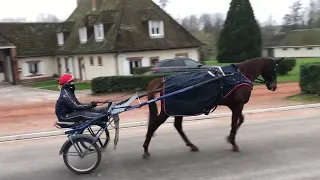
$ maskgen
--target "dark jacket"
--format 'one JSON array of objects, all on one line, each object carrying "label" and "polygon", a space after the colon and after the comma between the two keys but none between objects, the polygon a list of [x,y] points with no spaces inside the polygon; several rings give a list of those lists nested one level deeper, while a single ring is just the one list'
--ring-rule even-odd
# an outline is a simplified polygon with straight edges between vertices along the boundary
[{"label": "dark jacket", "polygon": [[57,101],[56,100],[55,112],[58,119],[60,119],[60,117],[65,116],[70,113],[75,111],[88,110],[94,107],[90,104],[92,103],[87,104],[83,104],[79,102],[74,93],[71,92],[66,89],[63,88]]}]

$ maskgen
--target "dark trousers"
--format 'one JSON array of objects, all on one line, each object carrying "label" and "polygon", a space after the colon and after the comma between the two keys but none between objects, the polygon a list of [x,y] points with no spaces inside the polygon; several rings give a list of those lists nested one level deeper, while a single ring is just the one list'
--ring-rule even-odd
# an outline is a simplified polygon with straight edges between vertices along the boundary
[{"label": "dark trousers", "polygon": [[76,122],[85,121],[95,119],[101,116],[106,113],[106,108],[104,107],[102,108],[96,108],[91,110],[81,111],[76,111],[68,114],[59,118],[59,124],[70,125],[74,124]]}]

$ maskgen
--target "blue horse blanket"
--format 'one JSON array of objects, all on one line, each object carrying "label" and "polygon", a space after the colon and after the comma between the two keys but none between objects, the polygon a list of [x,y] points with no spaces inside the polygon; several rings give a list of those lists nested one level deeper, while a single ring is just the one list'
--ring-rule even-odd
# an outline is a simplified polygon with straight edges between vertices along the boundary
[{"label": "blue horse blanket", "polygon": [[[253,85],[252,82],[245,77],[238,69],[236,65],[232,64],[228,66],[222,66],[221,68],[225,75],[234,73],[233,75],[227,76],[210,82],[202,85],[198,87],[167,97],[161,100],[161,105],[166,114],[170,116],[194,116],[204,114],[208,114],[209,111],[216,108],[219,104],[221,100],[229,95],[233,90],[241,85],[249,85],[252,89]],[[214,77],[207,72],[209,71],[202,71],[196,72],[179,74],[168,76],[163,78],[162,91],[160,92],[162,96],[175,91],[207,81]]]}]

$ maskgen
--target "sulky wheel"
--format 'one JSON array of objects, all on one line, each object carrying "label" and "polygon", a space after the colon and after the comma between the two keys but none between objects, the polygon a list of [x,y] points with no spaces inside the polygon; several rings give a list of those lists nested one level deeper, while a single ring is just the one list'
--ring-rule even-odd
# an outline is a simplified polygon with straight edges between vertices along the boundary
[{"label": "sulky wheel", "polygon": [[[99,146],[95,143],[94,142],[92,138],[88,137],[82,137],[78,138],[75,138],[66,145],[63,150],[63,158],[64,162],[68,169],[77,174],[87,174],[93,172],[99,165],[101,161],[101,152]],[[77,161],[82,162],[80,163],[74,163],[77,164],[78,165],[74,165],[70,161],[74,160],[72,159],[77,159]],[[82,144],[86,144],[86,146],[82,146]],[[85,147],[90,147],[90,151],[89,149]],[[84,165],[77,166],[82,163],[82,164]],[[91,162],[90,159],[94,159]]]}]

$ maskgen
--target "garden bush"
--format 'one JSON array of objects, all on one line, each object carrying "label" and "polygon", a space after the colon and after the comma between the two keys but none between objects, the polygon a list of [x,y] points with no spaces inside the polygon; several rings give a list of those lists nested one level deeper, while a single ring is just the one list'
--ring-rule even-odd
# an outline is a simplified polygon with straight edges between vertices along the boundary
[{"label": "garden bush", "polygon": [[281,75],[285,75],[292,70],[293,70],[293,69],[296,65],[296,59],[294,58],[285,58],[279,65],[278,70],[278,74]]},{"label": "garden bush", "polygon": [[320,95],[320,62],[318,63],[310,63],[304,64],[300,66],[300,76],[299,83],[302,93]]},{"label": "garden bush", "polygon": [[165,73],[167,74],[148,75],[144,75],[124,76],[117,76],[99,77],[92,79],[91,84],[91,89],[94,94],[104,93],[109,92],[126,92],[139,91],[143,91],[146,89],[147,85],[152,79],[164,77],[170,75],[170,73]]},{"label": "garden bush", "polygon": [[140,75],[146,72],[154,66],[147,66],[145,67],[136,67],[132,68],[132,73],[135,75]]}]

